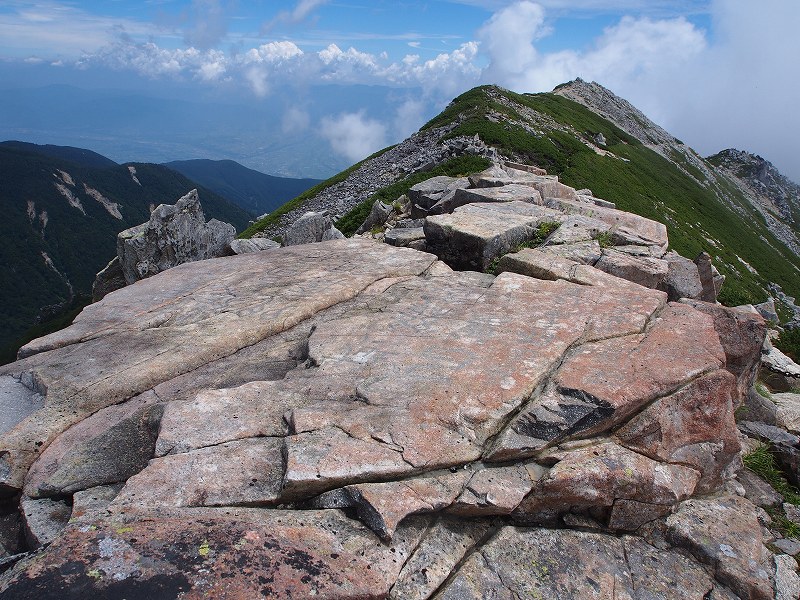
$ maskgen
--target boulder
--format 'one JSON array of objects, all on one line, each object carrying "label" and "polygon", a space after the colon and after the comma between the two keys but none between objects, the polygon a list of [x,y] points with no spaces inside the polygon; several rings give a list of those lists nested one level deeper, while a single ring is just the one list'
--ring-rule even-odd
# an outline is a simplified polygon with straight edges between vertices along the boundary
[{"label": "boulder", "polygon": [[32,498],[70,494],[74,492],[102,485],[122,482],[142,470],[153,456],[163,405],[159,404],[154,394],[149,394],[126,403],[105,408],[88,417],[66,431],[44,450],[29,471],[25,484],[25,493]]},{"label": "boulder", "polygon": [[280,439],[266,437],[245,439],[153,459],[143,470],[130,478],[112,502],[115,507],[154,507],[245,506],[277,504],[281,489],[283,469],[282,443]]},{"label": "boulder", "polygon": [[525,185],[512,183],[508,185],[471,189],[457,189],[453,198],[453,210],[458,207],[473,203],[486,203],[518,201],[542,205],[542,196],[537,190]]},{"label": "boulder", "polygon": [[422,240],[425,240],[424,227],[406,228],[401,228],[397,227],[386,231],[384,235],[384,241],[388,244],[399,247],[407,247],[414,242]]},{"label": "boulder", "polygon": [[20,508],[24,523],[25,537],[29,548],[36,549],[51,543],[67,525],[71,515],[71,508],[64,500],[40,499],[23,499],[20,504]]},{"label": "boulder", "polygon": [[776,310],[774,298],[769,297],[767,301],[753,306],[765,320],[774,324],[778,324],[779,320]]},{"label": "boulder", "polygon": [[472,204],[456,210],[453,214],[431,216],[426,219],[424,229],[427,247],[433,253],[453,268],[484,271],[493,260],[508,252],[513,248],[536,237],[538,224],[552,218],[554,213],[536,205],[515,201],[513,204],[526,206],[528,214],[501,212],[484,203]]},{"label": "boulder", "polygon": [[107,512],[109,507],[124,485],[123,483],[99,486],[80,491],[74,493],[72,499],[72,513],[70,519],[72,521],[80,519],[89,520],[100,518]]},{"label": "boulder", "polygon": [[666,261],[668,270],[660,288],[667,292],[670,301],[676,301],[682,298],[701,299],[703,290],[697,264],[690,260],[681,256],[673,250],[664,255],[663,260]]},{"label": "boulder", "polygon": [[796,435],[800,435],[800,394],[794,393],[778,393],[772,394],[771,399],[776,406],[776,425]]},{"label": "boulder", "polygon": [[420,183],[413,185],[409,190],[407,195],[412,203],[426,210],[430,210],[435,205],[443,199],[452,198],[458,188],[465,188],[469,186],[469,180],[466,178],[459,178],[443,176],[437,176]]},{"label": "boulder", "polygon": [[306,244],[344,238],[344,236],[339,230],[334,227],[331,217],[325,212],[306,212],[286,230],[283,239],[283,246],[289,246]]},{"label": "boulder", "polygon": [[602,250],[598,242],[594,239],[580,242],[556,245],[544,245],[539,248],[542,252],[567,259],[582,264],[592,266],[599,260],[602,255]]},{"label": "boulder", "polygon": [[4,434],[12,429],[19,423],[43,407],[44,403],[44,396],[37,391],[31,381],[24,381],[22,377],[0,376],[0,434]]},{"label": "boulder", "polygon": [[561,224],[545,241],[546,246],[565,244],[572,244],[594,240],[600,235],[608,232],[609,228],[605,223],[592,218],[579,215],[570,215],[560,219]]},{"label": "boulder", "polygon": [[[764,345],[766,334],[766,327],[762,318],[758,315],[744,312],[713,303],[694,300],[683,300],[684,303],[710,316],[713,320],[714,327],[725,353],[725,368],[737,378],[738,392],[736,397],[743,400],[752,388],[759,368],[759,359],[756,351]],[[734,408],[739,408],[737,403]]]},{"label": "boulder", "polygon": [[668,267],[665,261],[649,257],[637,257],[612,249],[604,249],[601,257],[594,266],[598,269],[613,275],[653,289],[660,287],[668,272]]},{"label": "boulder", "polygon": [[389,204],[385,204],[379,200],[376,200],[373,204],[369,214],[365,220],[356,231],[357,235],[369,231],[374,227],[380,227],[384,225],[389,217],[393,212],[393,207]]},{"label": "boulder", "polygon": [[193,190],[172,205],[160,205],[154,209],[148,222],[126,230],[117,235],[117,252],[125,280],[128,285],[183,263],[223,256],[236,233],[232,225],[213,219],[206,223],[197,191]]},{"label": "boulder", "polygon": [[[666,465],[626,449],[612,442],[601,442],[596,445],[589,445],[578,449],[552,452],[546,455],[548,462],[556,461],[545,477],[538,481],[525,499],[517,507],[511,515],[518,521],[546,525],[556,525],[560,516],[566,513],[592,509],[607,512],[607,527],[612,529],[635,530],[645,523],[668,513],[674,504],[691,496],[700,478],[699,471],[680,465]],[[638,510],[630,510],[626,502],[639,506]]]},{"label": "boulder", "polygon": [[787,392],[796,387],[800,386],[800,365],[796,364],[793,360],[771,344],[770,340],[767,337],[764,342],[761,354],[760,361],[762,368],[762,379],[773,389],[780,392]]},{"label": "boulder", "polygon": [[763,507],[776,507],[781,505],[783,501],[782,496],[775,491],[770,484],[766,482],[748,468],[744,468],[736,474],[737,480],[743,487],[745,491],[745,497],[756,506]]},{"label": "boulder", "polygon": [[697,266],[702,290],[699,299],[706,302],[715,303],[718,294],[718,290],[716,286],[715,277],[710,255],[706,252],[701,252],[694,261]]},{"label": "boulder", "polygon": [[451,505],[462,492],[473,473],[467,470],[459,470],[437,477],[423,477],[383,483],[370,483],[348,486],[322,494],[311,503],[312,508],[354,508],[360,519],[382,539],[391,540],[400,522],[410,514],[437,512]]},{"label": "boulder", "polygon": [[[685,311],[673,304],[661,313],[646,333],[605,340],[603,333],[598,332],[601,341],[587,343],[583,352],[567,357],[549,384],[520,411],[498,437],[490,457],[499,461],[518,456],[530,456],[532,452],[565,439],[589,436],[611,428],[626,420],[655,400],[672,394],[700,375],[717,371],[724,363],[724,355],[714,334],[711,320],[693,311]],[[680,357],[664,355],[663,348],[670,346],[675,335],[693,339],[692,351]],[[658,306],[659,296],[642,296],[639,301],[649,302],[653,311]],[[725,396],[716,402],[725,406]],[[714,429],[714,437],[722,432]],[[703,390],[698,390],[699,400]],[[724,416],[722,422],[729,425]],[[597,287],[587,286],[592,291]]]},{"label": "boulder", "polygon": [[756,600],[772,600],[775,592],[771,578],[774,569],[769,551],[765,548],[755,507],[746,499],[735,496],[726,496],[707,500],[693,499],[682,503],[676,513],[667,518],[667,537],[675,545],[686,549],[699,560],[712,568],[716,579],[727,586],[741,597]]},{"label": "boulder", "polygon": [[236,255],[257,252],[280,247],[279,243],[273,240],[265,238],[252,238],[250,239],[235,239],[230,242],[230,248],[232,253]]},{"label": "boulder", "polygon": [[739,419],[743,420],[761,422],[770,425],[777,425],[777,407],[770,393],[769,397],[765,397],[762,393],[769,394],[763,387],[761,392],[755,386],[748,391],[744,399],[743,405],[739,409]]},{"label": "boulder", "polygon": [[738,460],[740,449],[732,401],[736,393],[736,379],[728,372],[721,369],[692,381],[673,394],[661,398],[647,408],[617,431],[617,436],[623,446],[635,451],[664,462],[688,466],[699,472],[701,476],[696,488],[697,493],[706,493],[720,488],[739,466]]},{"label": "boulder", "polygon": [[775,570],[775,600],[792,600],[800,597],[800,577],[797,572],[797,561],[790,556],[785,554],[774,556]]},{"label": "boulder", "polygon": [[770,445],[770,449],[784,475],[789,482],[796,486],[800,485],[800,437],[780,428],[756,422],[741,421],[738,428],[747,435]]}]

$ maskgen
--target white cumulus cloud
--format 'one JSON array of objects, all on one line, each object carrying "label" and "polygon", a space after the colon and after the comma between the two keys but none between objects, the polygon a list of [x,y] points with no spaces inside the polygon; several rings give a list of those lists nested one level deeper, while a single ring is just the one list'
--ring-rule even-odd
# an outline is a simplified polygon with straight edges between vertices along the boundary
[{"label": "white cumulus cloud", "polygon": [[344,113],[334,117],[326,117],[321,120],[320,133],[328,141],[335,152],[354,162],[362,159],[376,151],[386,146],[387,128],[378,121],[365,117],[364,111],[354,113]]},{"label": "white cumulus cloud", "polygon": [[482,53],[489,61],[480,79],[522,92],[550,91],[557,84],[579,77],[597,81],[643,110],[648,116],[706,155],[732,145],[762,154],[796,180],[800,180],[800,160],[796,151],[796,132],[800,130],[800,81],[794,75],[800,50],[800,36],[796,35],[796,24],[800,22],[800,3],[789,0],[764,0],[756,5],[735,0],[713,0],[710,7],[714,30],[712,35],[683,17],[625,16],[595,39],[587,49],[544,53],[537,50],[537,41],[549,33],[542,4],[526,0],[514,2],[497,10],[478,32]]}]

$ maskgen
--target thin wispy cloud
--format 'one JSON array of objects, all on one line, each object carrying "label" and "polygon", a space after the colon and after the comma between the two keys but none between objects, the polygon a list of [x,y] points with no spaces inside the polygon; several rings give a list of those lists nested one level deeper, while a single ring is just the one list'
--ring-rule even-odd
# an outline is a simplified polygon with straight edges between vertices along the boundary
[{"label": "thin wispy cloud", "polygon": [[[552,14],[557,14],[567,11],[571,14],[593,14],[634,12],[638,14],[669,14],[674,15],[704,13],[709,12],[709,0],[539,0],[538,4]],[[444,0],[450,3],[482,8],[489,12],[495,12],[517,3],[513,0]]]},{"label": "thin wispy cloud", "polygon": [[306,20],[319,7],[329,2],[329,0],[298,0],[293,9],[279,12],[277,16],[262,25],[261,30],[261,34],[266,34],[272,31],[278,24],[295,24]]},{"label": "thin wispy cloud", "polygon": [[192,0],[188,24],[184,31],[184,39],[187,45],[203,49],[215,48],[227,33],[229,18],[229,5],[218,0]]},{"label": "thin wispy cloud", "polygon": [[115,41],[122,33],[144,39],[151,37],[169,35],[165,30],[152,23],[131,19],[94,14],[65,3],[55,2],[24,2],[12,0],[0,8],[0,56],[36,55],[51,59],[59,57],[77,57],[84,53],[90,53]]}]

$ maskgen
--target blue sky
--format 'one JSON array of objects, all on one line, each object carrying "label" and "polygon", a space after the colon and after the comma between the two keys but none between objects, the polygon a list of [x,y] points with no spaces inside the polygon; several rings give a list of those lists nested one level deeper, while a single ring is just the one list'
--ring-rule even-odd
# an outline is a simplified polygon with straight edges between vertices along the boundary
[{"label": "blue sky", "polygon": [[[795,179],[800,179],[800,162],[795,151],[800,97],[796,60],[800,53],[800,3],[796,0],[670,0],[412,0],[395,2],[356,0],[89,0],[4,0],[0,7],[0,86],[9,89],[63,81],[86,87],[127,87],[132,90],[179,89],[197,97],[233,95],[264,104],[290,89],[298,97],[297,107],[281,107],[283,121],[313,128],[346,160],[356,160],[361,153],[409,134],[456,95],[480,83],[496,83],[520,92],[545,91],[577,76],[596,81],[634,103],[650,117],[704,154],[735,145],[764,155]],[[400,91],[414,90],[414,97],[384,107],[360,105],[356,91],[347,110],[325,115],[302,114],[303,95],[315,86],[328,84],[386,86]],[[337,123],[363,139],[336,141]]]},{"label": "blue sky", "polygon": [[[385,52],[397,60],[411,52],[426,58],[432,58],[474,38],[476,32],[493,13],[512,3],[499,0],[452,1],[440,0],[394,2],[359,0],[340,2],[321,0],[255,0],[156,0],[50,1],[6,0],[0,8],[0,51],[4,57],[59,59],[73,59],[83,54],[90,54],[124,34],[138,42],[155,42],[159,47],[173,49],[192,46],[202,49],[216,48],[233,51],[254,47],[269,41],[290,40],[305,49],[322,49],[333,43],[376,54]],[[541,48],[546,51],[584,47],[605,28],[625,14],[647,15],[656,18],[683,16],[702,26],[708,25],[709,11],[707,2],[698,0],[671,2],[626,0],[565,2],[561,0],[543,0],[540,4],[548,10],[548,26],[557,27],[559,35],[543,36]]]}]

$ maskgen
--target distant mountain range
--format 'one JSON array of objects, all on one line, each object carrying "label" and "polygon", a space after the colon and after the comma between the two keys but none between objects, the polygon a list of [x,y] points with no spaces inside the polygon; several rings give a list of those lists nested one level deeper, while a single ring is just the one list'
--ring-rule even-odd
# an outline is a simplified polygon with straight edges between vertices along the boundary
[{"label": "distant mountain range", "polygon": [[242,208],[256,215],[261,215],[271,212],[286,202],[322,181],[315,179],[300,179],[272,176],[247,168],[232,160],[219,160],[197,159],[163,163],[168,167],[211,190]]}]

